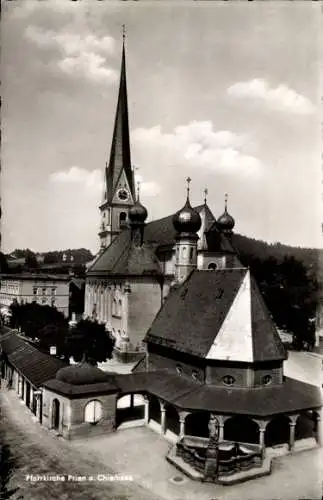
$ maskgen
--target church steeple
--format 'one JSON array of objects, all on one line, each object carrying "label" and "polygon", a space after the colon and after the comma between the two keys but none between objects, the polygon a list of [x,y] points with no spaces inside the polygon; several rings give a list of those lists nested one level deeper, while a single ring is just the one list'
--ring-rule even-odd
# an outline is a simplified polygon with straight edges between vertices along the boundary
[{"label": "church steeple", "polygon": [[119,88],[112,141],[109,161],[106,166],[105,173],[105,191],[103,203],[100,207],[101,215],[101,230],[99,234],[101,242],[101,249],[109,245],[114,237],[127,225],[128,211],[135,201],[134,184],[134,175],[131,164],[128,109],[128,103],[126,73],[125,42],[125,28],[123,25],[123,34],[121,66]]}]

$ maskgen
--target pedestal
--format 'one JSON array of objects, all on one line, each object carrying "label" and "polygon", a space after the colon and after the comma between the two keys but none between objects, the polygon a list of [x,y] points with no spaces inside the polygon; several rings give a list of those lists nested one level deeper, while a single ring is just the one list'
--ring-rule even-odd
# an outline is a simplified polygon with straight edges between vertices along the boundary
[{"label": "pedestal", "polygon": [[295,441],[295,430],[296,422],[291,422],[289,423],[290,429],[290,434],[288,448],[289,446],[289,451],[292,451],[294,447]]},{"label": "pedestal", "polygon": [[204,481],[215,482],[217,481],[218,475],[218,447],[217,443],[210,442],[206,452],[206,457],[204,473]]}]

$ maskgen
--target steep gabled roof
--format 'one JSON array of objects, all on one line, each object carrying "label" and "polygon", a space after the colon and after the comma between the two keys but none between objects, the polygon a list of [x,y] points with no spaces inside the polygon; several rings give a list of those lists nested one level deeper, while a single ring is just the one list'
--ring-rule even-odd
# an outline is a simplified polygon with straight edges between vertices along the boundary
[{"label": "steep gabled roof", "polygon": [[172,289],[147,334],[146,341],[160,344],[201,357],[205,357],[231,306],[245,274],[245,269],[230,269],[213,272],[209,271],[194,271],[186,281],[180,286]]},{"label": "steep gabled roof", "polygon": [[131,239],[131,230],[125,230],[118,235],[97,259],[88,270],[87,275],[97,275],[138,276],[161,276],[162,274],[158,260],[153,249],[150,245],[145,244],[140,247],[134,245]]},{"label": "steep gabled roof", "polygon": [[128,104],[126,76],[125,47],[123,42],[121,68],[118,101],[116,111],[113,135],[109,163],[106,171],[107,201],[111,203],[118,182],[122,172],[124,170],[133,198],[134,196],[133,174],[131,166],[130,141],[129,134]]},{"label": "steep gabled roof", "polygon": [[285,350],[256,285],[246,268],[236,268],[214,271],[194,271],[184,283],[171,291],[148,332],[146,338],[147,343],[159,344],[180,351],[211,360],[216,360],[253,363],[264,361],[282,360],[286,358]]},{"label": "steep gabled roof", "polygon": [[39,387],[45,382],[50,379],[55,378],[57,371],[67,365],[62,361],[54,357],[40,351],[34,346],[30,344],[16,333],[11,331],[0,337],[0,345],[3,352],[6,356],[10,364],[35,386]]}]

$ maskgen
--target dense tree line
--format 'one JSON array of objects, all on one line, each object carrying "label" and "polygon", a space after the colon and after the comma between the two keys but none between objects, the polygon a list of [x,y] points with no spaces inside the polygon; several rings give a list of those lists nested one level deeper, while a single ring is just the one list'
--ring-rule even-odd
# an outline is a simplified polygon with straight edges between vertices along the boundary
[{"label": "dense tree line", "polygon": [[51,345],[56,347],[56,356],[69,360],[71,356],[77,361],[81,360],[85,355],[89,362],[94,364],[105,361],[111,357],[114,346],[114,338],[105,330],[105,326],[94,321],[86,320],[81,320],[73,327],[69,327],[68,320],[56,308],[45,305],[40,305],[36,303],[22,304],[15,302],[10,306],[11,316],[11,327],[18,329],[31,339],[34,340],[41,349],[49,353]]},{"label": "dense tree line", "polygon": [[315,324],[318,301],[318,296],[319,286],[317,276],[311,267],[307,269],[301,260],[297,260],[294,256],[287,256],[277,259],[271,256],[260,257],[246,251],[240,253],[240,258],[243,264],[249,267],[256,280],[268,308],[277,326],[292,333],[294,347],[298,349],[307,348],[313,348],[315,340]]}]

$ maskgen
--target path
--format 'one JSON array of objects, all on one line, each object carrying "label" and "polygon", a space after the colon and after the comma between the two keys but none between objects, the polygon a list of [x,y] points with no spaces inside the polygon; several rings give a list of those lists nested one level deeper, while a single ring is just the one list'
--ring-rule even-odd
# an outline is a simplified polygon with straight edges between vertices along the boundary
[{"label": "path", "polygon": [[[32,420],[31,412],[24,406],[13,392],[2,390],[0,394],[0,430],[4,435],[5,442],[10,445],[11,451],[18,461],[18,466],[12,481],[11,487],[18,486],[19,490],[17,496],[22,495],[24,500],[48,500],[53,499],[68,500],[72,499],[83,500],[158,500],[158,496],[145,490],[133,482],[117,481],[111,482],[110,479],[113,475],[112,467],[108,467],[87,452],[81,453],[70,446],[70,442],[65,441],[42,427],[36,422]],[[27,475],[54,475],[63,476],[67,479],[69,474],[74,479],[63,482],[41,481],[33,482],[25,480]],[[85,482],[75,481],[76,476],[83,476],[87,478],[91,475],[95,478],[93,482]],[[96,477],[101,474],[100,481]]]}]

